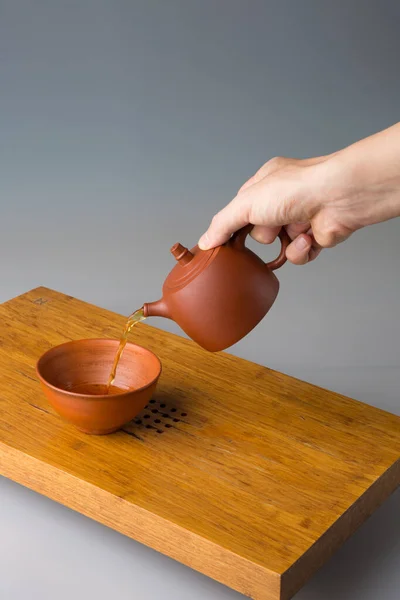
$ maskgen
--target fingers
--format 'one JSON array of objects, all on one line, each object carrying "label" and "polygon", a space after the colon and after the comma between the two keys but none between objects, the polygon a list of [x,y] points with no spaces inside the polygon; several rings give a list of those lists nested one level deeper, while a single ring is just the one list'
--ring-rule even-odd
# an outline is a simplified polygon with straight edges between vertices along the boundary
[{"label": "fingers", "polygon": [[241,194],[229,203],[225,208],[215,215],[211,222],[210,226],[206,233],[201,237],[198,243],[200,249],[204,250],[218,246],[226,242],[235,231],[249,224],[250,202],[247,194]]},{"label": "fingers", "polygon": [[[235,231],[250,223],[257,225],[268,223],[268,227],[279,227],[290,221],[288,210],[296,211],[296,204],[286,200],[291,192],[299,187],[299,182],[286,180],[274,179],[275,175],[271,175],[245,189],[221,211],[214,217],[208,230],[199,241],[199,247],[204,250],[220,245],[226,242]],[[297,205],[302,212],[301,203]]]},{"label": "fingers", "polygon": [[286,256],[289,261],[296,265],[303,265],[309,262],[309,254],[312,248],[312,239],[309,235],[305,234],[301,234],[295,238],[293,242],[286,248]]},{"label": "fingers", "polygon": [[309,252],[309,258],[308,262],[310,262],[316,259],[321,252],[322,250],[322,248],[316,248],[312,247]]},{"label": "fingers", "polygon": [[269,244],[273,242],[276,238],[280,230],[280,227],[271,227],[260,225],[256,225],[252,230],[250,234],[252,238],[260,243],[265,244]]},{"label": "fingers", "polygon": [[313,236],[310,228],[306,233],[301,233],[295,236],[290,236],[293,240],[286,250],[286,256],[289,261],[296,265],[303,265],[316,259],[321,252],[322,248],[318,245]]},{"label": "fingers", "polygon": [[[271,240],[272,233],[271,228],[277,228],[286,224],[310,220],[311,216],[315,210],[314,206],[316,194],[310,194],[310,187],[315,186],[314,179],[314,171],[310,171],[308,166],[304,168],[291,164],[293,160],[279,158],[271,160],[254,176],[251,182],[221,211],[214,217],[208,230],[199,240],[199,247],[204,250],[220,245],[226,242],[235,231],[250,223],[265,226],[270,229],[257,230],[253,233],[256,239],[265,237],[266,241]],[[293,161],[298,164],[304,161]],[[270,172],[265,175],[266,169]]]},{"label": "fingers", "polygon": [[293,240],[302,233],[307,233],[308,235],[312,235],[312,231],[310,227],[310,222],[305,222],[301,223],[295,223],[289,224],[286,226],[286,230],[290,238]]},{"label": "fingers", "polygon": [[[287,247],[286,255],[289,261],[297,265],[302,265],[312,261],[319,255],[322,249],[313,238],[310,223],[298,223],[286,226],[286,231],[293,242]],[[255,226],[250,235],[258,242],[264,244],[270,244],[275,240],[279,233],[281,227]]]},{"label": "fingers", "polygon": [[[314,260],[320,254],[321,250],[316,243],[310,234],[301,235],[301,231],[294,233],[292,229],[298,229],[309,230],[309,224],[297,224],[299,225],[285,227],[293,241],[288,247],[286,251],[286,255],[289,261],[296,265],[303,265]],[[255,226],[250,235],[257,241],[263,244],[269,244],[273,242],[279,233],[280,227]],[[290,228],[291,232],[289,233]]]}]

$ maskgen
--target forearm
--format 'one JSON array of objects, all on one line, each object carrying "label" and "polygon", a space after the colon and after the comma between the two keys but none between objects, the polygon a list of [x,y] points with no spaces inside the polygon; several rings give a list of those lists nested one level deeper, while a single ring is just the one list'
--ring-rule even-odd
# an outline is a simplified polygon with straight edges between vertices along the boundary
[{"label": "forearm", "polygon": [[[353,224],[355,229],[400,216],[400,122],[383,131],[362,140],[334,154],[324,165],[332,185],[331,205],[339,210],[347,210],[348,216],[353,215]],[[335,183],[332,178],[337,178]]]}]

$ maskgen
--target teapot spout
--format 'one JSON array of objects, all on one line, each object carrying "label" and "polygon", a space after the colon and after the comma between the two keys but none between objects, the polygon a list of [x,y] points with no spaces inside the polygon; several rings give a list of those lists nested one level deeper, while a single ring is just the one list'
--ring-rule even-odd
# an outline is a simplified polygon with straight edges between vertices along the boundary
[{"label": "teapot spout", "polygon": [[169,311],[164,299],[159,300],[154,302],[148,303],[143,304],[143,312],[145,317],[158,317],[171,318]]}]

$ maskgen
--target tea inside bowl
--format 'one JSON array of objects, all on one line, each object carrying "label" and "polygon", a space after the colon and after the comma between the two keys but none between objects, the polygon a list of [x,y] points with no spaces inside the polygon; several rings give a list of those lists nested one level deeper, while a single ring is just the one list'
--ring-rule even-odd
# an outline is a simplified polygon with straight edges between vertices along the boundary
[{"label": "tea inside bowl", "polygon": [[155,389],[161,370],[160,360],[153,352],[135,344],[127,343],[119,364],[114,384],[108,389],[109,374],[119,345],[117,340],[89,339],[69,342],[48,350],[37,362],[37,373],[41,381],[43,390],[50,403],[60,415],[86,433],[104,434],[115,431],[134,418],[144,407],[150,399]]},{"label": "tea inside bowl", "polygon": [[74,385],[66,390],[73,393],[80,394],[90,395],[94,396],[105,395],[114,395],[124,393],[130,390],[111,385],[109,387],[107,384],[99,383],[80,383]]}]

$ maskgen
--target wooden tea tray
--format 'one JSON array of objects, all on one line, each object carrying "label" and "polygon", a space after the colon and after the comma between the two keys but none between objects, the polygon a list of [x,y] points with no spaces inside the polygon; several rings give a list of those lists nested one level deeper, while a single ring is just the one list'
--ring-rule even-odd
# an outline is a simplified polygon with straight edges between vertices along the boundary
[{"label": "wooden tea tray", "polygon": [[131,337],[157,353],[163,362],[163,374],[153,400],[136,425],[132,423],[119,433],[103,437],[87,436],[62,421],[47,404],[34,373],[35,360],[47,349],[68,339],[91,337],[119,337],[126,318],[41,287],[0,306],[0,473],[173,558],[257,600],[288,600],[400,483],[400,418],[388,413],[226,354],[209,354],[191,342],[141,323]]}]

